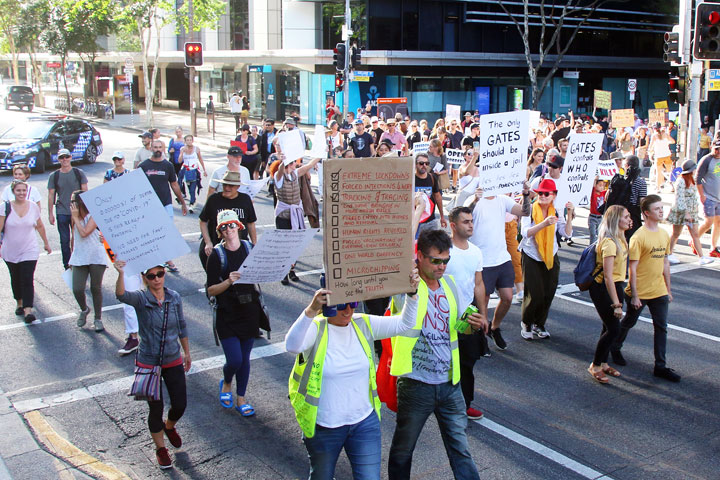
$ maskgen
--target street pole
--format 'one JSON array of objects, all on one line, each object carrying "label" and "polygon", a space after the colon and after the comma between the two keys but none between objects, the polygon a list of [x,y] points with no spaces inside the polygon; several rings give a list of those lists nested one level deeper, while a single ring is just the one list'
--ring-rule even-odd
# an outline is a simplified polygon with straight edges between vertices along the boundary
[{"label": "street pole", "polygon": [[[195,138],[197,135],[196,112],[196,97],[195,78],[196,72],[194,67],[189,67],[189,86],[190,108],[191,133]],[[193,5],[193,0],[188,0],[188,25],[189,41],[194,41]]]},{"label": "street pole", "polygon": [[351,27],[351,19],[350,0],[346,0],[345,3],[346,8],[345,15],[346,34],[345,43],[345,63],[343,67],[344,76],[343,89],[343,119],[346,119],[349,109],[349,84],[350,58],[351,54],[350,49],[350,38],[352,30]]},{"label": "street pole", "polygon": [[[691,44],[692,39],[691,35],[692,25],[692,0],[679,0],[679,23],[681,31],[680,39],[682,47],[680,64],[689,65],[692,63]],[[688,139],[687,135],[688,129],[688,112],[690,105],[689,98],[685,105],[680,105],[678,119],[677,156],[678,161],[687,155]]]},{"label": "street pole", "polygon": [[[703,62],[698,60],[694,61],[689,57],[691,69],[690,99],[688,103],[688,125],[686,141],[687,143],[687,154],[686,159],[696,160],[697,156],[698,144],[696,140],[701,125],[700,112],[700,103],[702,87],[701,80],[704,66]],[[692,0],[686,0],[688,4],[686,13],[688,17],[691,17]],[[696,0],[695,5],[699,4],[701,0]],[[690,40],[688,40],[688,47],[689,49]]]}]

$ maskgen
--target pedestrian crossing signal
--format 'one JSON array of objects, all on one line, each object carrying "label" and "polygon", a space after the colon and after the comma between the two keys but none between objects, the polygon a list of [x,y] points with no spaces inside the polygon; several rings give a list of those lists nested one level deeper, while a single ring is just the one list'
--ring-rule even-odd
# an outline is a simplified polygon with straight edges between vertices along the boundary
[{"label": "pedestrian crossing signal", "polygon": [[203,46],[201,42],[186,42],[184,47],[185,55],[185,66],[189,67],[202,66],[203,64]]}]

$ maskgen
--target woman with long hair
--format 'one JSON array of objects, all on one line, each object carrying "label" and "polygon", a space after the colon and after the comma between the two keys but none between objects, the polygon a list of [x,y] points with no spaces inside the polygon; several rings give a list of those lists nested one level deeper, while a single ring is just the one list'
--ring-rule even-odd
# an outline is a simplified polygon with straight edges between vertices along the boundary
[{"label": "woman with long hair", "polygon": [[[187,134],[184,139],[185,141],[185,146],[181,148],[180,159],[184,173],[185,182],[188,184],[188,189],[190,194],[189,213],[193,213],[196,197],[196,190],[199,192],[201,185],[200,166],[203,171],[203,176],[207,177],[207,170],[204,164],[203,158],[199,148],[194,145],[194,136]],[[246,125],[241,128],[246,128]],[[248,170],[252,172],[255,170]]]},{"label": "woman with long hair", "polygon": [[630,238],[642,225],[642,215],[640,206],[640,202],[643,197],[647,196],[647,185],[644,178],[640,175],[641,171],[639,158],[634,155],[624,158],[624,166],[626,178],[631,188],[631,193],[628,207],[632,220],[632,225],[625,233],[627,242]]},{"label": "woman with long hair", "polygon": [[[672,152],[669,145],[675,144],[675,141],[668,132],[666,128],[659,123],[657,123],[649,145],[649,153],[654,160],[654,165],[656,176],[656,191],[659,193],[664,186],[667,178],[668,180],[673,167],[672,160]],[[671,188],[674,192],[674,188],[671,183]]]},{"label": "woman with long hair", "polygon": [[185,145],[182,126],[177,126],[175,129],[175,137],[172,137],[168,145],[168,149],[169,159],[173,165],[183,196],[185,196],[184,171],[182,168],[182,163],[180,159],[180,154],[181,150]]},{"label": "woman with long hair", "polygon": [[544,163],[545,157],[545,151],[541,148],[534,148],[528,158],[526,176],[526,180],[529,180],[535,171],[538,166]]},{"label": "woman with long hair", "polygon": [[710,257],[704,257],[698,229],[698,224],[700,220],[699,211],[698,192],[694,177],[694,172],[698,165],[692,160],[686,160],[682,165],[682,172],[675,184],[675,201],[669,212],[667,220],[673,227],[673,232],[670,241],[670,254],[667,258],[671,264],[681,263],[673,252],[684,225],[689,230],[694,250],[699,258],[699,265],[706,265],[714,260]]},{"label": "woman with long hair", "polygon": [[109,259],[100,237],[100,233],[94,220],[91,216],[81,197],[82,190],[74,191],[71,198],[71,223],[72,227],[71,244],[72,252],[69,263],[72,269],[72,291],[81,310],[77,320],[77,326],[81,328],[86,324],[90,309],[86,302],[86,296],[85,292],[88,276],[90,277],[90,287],[94,312],[94,331],[101,332],[105,329],[101,320],[102,312],[102,281]]},{"label": "woman with long hair", "polygon": [[419,128],[422,136],[422,141],[426,141],[428,140],[431,133],[431,131],[428,127],[428,125],[427,120],[423,119],[422,118],[419,124]]},{"label": "woman with long hair", "polygon": [[635,152],[639,159],[643,162],[647,159],[648,154],[648,150],[650,139],[647,134],[647,126],[643,125],[638,128],[633,137],[635,142]]},{"label": "woman with long hair", "polygon": [[620,331],[620,321],[624,315],[622,310],[627,266],[628,245],[625,236],[625,232],[632,224],[631,216],[627,209],[619,205],[613,205],[608,208],[604,214],[599,230],[599,237],[596,247],[596,265],[593,273],[597,275],[591,284],[589,290],[590,296],[603,323],[602,333],[596,347],[593,361],[587,370],[597,382],[603,384],[609,383],[608,375],[619,377],[621,373],[608,365],[608,357],[613,343]]},{"label": "woman with long hair", "polygon": [[438,130],[440,127],[444,127],[444,119],[442,118],[438,118],[440,119],[437,119],[429,135],[429,139],[433,140],[431,139],[437,138],[438,134]]},{"label": "woman with long hair", "polygon": [[623,155],[627,156],[634,154],[634,143],[630,132],[623,130],[618,137],[616,141],[618,149],[622,151]]},{"label": "woman with long hair", "polygon": [[343,135],[339,131],[339,123],[335,120],[331,120],[328,125],[330,131],[326,133],[326,136],[330,149],[333,150],[339,147],[341,148],[345,148],[345,143],[343,139]]}]

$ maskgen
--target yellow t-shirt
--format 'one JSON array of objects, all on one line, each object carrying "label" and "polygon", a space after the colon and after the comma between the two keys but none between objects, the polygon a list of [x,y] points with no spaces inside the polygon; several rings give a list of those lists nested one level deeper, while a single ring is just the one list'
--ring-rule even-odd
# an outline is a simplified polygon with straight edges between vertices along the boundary
[{"label": "yellow t-shirt", "polygon": [[[627,260],[627,249],[621,244],[620,252],[619,253],[615,243],[612,238],[605,238],[598,242],[596,249],[596,271],[603,266],[603,261],[604,257],[614,256],[612,282],[620,282],[625,281]],[[598,283],[604,283],[604,271],[596,277],[595,281]]]},{"label": "yellow t-shirt", "polygon": [[703,149],[709,149],[710,147],[711,141],[712,139],[710,135],[705,134],[701,134],[700,137],[699,143],[699,147]]},{"label": "yellow t-shirt", "polygon": [[[629,248],[629,260],[638,260],[636,271],[636,286],[638,297],[642,300],[648,300],[660,297],[668,294],[663,275],[665,257],[670,254],[670,235],[662,229],[651,231],[643,226],[631,236]],[[631,290],[629,282],[625,291],[627,295],[631,295]]]}]

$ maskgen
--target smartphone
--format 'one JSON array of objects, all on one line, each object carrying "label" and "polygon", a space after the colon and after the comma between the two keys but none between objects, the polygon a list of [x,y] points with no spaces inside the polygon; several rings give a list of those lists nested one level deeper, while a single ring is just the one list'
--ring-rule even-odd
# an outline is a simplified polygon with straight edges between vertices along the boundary
[{"label": "smartphone", "polygon": [[[333,317],[337,315],[337,310],[334,306],[322,305],[322,312],[324,317],[329,318]],[[322,273],[320,277],[320,282],[321,288],[326,288],[325,273]]]},{"label": "smartphone", "polygon": [[473,149],[475,153],[479,153],[480,146],[480,142],[478,141],[474,141],[473,144]]}]

